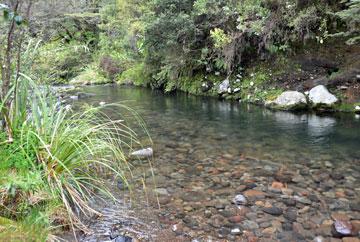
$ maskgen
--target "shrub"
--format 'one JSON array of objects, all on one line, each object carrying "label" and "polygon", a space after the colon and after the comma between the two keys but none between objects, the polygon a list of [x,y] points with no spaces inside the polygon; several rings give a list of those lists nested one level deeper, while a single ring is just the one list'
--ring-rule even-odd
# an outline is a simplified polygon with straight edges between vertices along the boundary
[{"label": "shrub", "polygon": [[[3,234],[11,234],[17,232],[24,236],[34,229],[28,224],[38,225],[36,229],[41,229],[46,238],[49,227],[60,221],[61,226],[84,229],[79,216],[83,215],[99,214],[89,204],[89,200],[95,196],[114,198],[105,184],[105,178],[102,174],[111,173],[115,179],[120,178],[128,185],[126,173],[130,169],[130,165],[127,161],[125,153],[132,150],[133,145],[139,145],[136,133],[126,126],[125,120],[112,120],[103,112],[103,108],[110,108],[119,114],[123,113],[128,116],[133,111],[120,104],[102,107],[85,107],[79,111],[74,112],[67,107],[59,106],[47,90],[39,89],[27,76],[23,75],[18,87],[25,85],[28,89],[18,88],[17,98],[27,101],[22,103],[26,108],[26,114],[21,121],[18,115],[12,115],[12,127],[14,131],[14,143],[1,142],[1,157],[8,161],[0,160],[0,204],[5,208],[1,210],[0,219],[0,224]],[[135,115],[136,119],[141,127],[144,127],[142,121]],[[43,216],[44,220],[39,221]],[[37,219],[37,223],[33,222]]]}]

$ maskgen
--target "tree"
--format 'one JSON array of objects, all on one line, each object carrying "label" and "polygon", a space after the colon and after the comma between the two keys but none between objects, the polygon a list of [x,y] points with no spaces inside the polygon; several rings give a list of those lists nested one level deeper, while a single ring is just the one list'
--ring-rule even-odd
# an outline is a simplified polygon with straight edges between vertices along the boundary
[{"label": "tree", "polygon": [[[9,142],[12,142],[13,136],[12,124],[10,118],[10,114],[11,98],[16,99],[16,95],[17,83],[19,79],[21,66],[21,50],[23,41],[24,33],[23,29],[30,15],[30,12],[33,1],[31,0],[25,1],[13,0],[5,4],[1,4],[0,9],[3,16],[3,25],[1,26],[5,33],[6,33],[0,41],[0,55],[1,87],[0,104],[1,113],[4,123],[3,123],[8,135]],[[12,92],[10,92],[12,81],[14,81],[14,87]]]}]

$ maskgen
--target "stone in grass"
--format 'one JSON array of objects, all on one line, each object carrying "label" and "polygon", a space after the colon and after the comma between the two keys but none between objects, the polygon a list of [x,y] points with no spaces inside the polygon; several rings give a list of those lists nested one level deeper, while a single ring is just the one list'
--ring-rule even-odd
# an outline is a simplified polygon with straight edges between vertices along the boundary
[{"label": "stone in grass", "polygon": [[147,148],[135,151],[131,153],[132,158],[133,157],[140,158],[151,158],[153,155],[153,149],[149,147],[150,148]]},{"label": "stone in grass", "polygon": [[274,207],[267,207],[263,208],[263,212],[270,214],[270,215],[279,216],[283,214],[283,210],[280,208],[276,207],[272,206]]}]

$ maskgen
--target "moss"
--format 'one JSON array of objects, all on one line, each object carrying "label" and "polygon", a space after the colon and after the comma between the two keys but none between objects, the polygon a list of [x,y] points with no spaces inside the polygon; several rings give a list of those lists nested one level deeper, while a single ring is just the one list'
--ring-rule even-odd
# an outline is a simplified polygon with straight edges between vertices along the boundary
[{"label": "moss", "polygon": [[355,112],[355,108],[356,106],[360,106],[360,102],[356,103],[340,103],[335,105],[334,108],[336,111],[345,112]]}]

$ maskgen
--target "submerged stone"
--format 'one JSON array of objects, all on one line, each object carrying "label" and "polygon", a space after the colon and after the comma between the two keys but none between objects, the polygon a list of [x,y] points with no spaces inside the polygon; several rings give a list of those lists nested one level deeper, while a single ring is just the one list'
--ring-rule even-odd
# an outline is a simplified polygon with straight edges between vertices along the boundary
[{"label": "submerged stone", "polygon": [[340,236],[344,236],[351,235],[352,228],[352,224],[348,221],[336,220],[334,223],[335,232],[339,234]]},{"label": "submerged stone", "polygon": [[265,207],[267,208],[263,208],[263,212],[276,216],[281,216],[279,215],[283,214],[283,210],[281,208],[275,207]]},{"label": "submerged stone", "polygon": [[239,194],[240,195],[236,195],[234,199],[234,203],[237,205],[245,205],[247,201],[245,197],[243,195]]},{"label": "submerged stone", "polygon": [[141,158],[148,158],[153,156],[153,149],[151,148],[146,148],[144,149],[140,149],[142,150],[135,151],[131,153],[131,156]]}]

